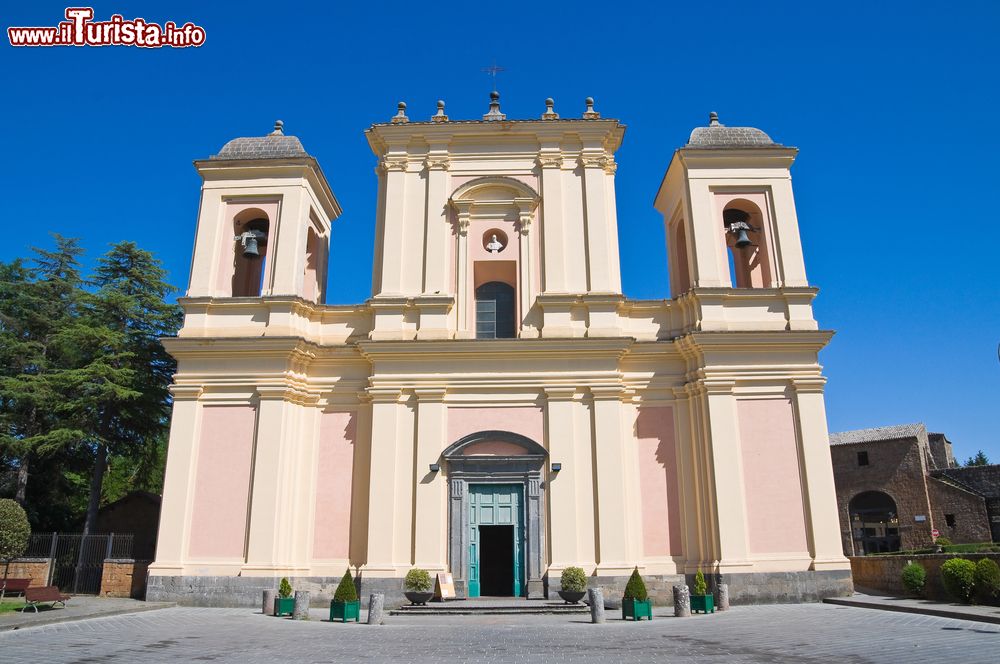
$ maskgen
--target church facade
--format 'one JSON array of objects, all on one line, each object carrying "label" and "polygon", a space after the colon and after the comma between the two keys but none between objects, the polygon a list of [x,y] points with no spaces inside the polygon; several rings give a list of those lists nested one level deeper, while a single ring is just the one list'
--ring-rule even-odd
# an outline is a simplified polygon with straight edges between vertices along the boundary
[{"label": "church facade", "polygon": [[360,305],[324,304],[330,228],[342,211],[320,165],[279,123],[268,136],[230,140],[216,156],[194,162],[203,183],[183,328],[164,344],[178,362],[160,528],[148,596],[194,604],[253,604],[282,577],[325,598],[348,567],[359,575],[362,595],[378,589],[398,598],[403,576],[413,567],[452,574],[459,596],[554,596],[563,568],[578,565],[599,585],[618,590],[636,566],[664,601],[671,585],[702,569],[710,579],[728,582],[733,602],[798,601],[851,592],[850,565],[842,553],[818,353],[832,336],[813,317],[789,172],[797,152],[753,128],[723,126],[715,115],[672,155],[654,202],[666,227],[671,299],[633,300],[621,294],[614,159],[626,128],[587,105],[580,118],[560,118],[549,99],[539,120],[507,120],[496,94],[482,120],[449,120],[443,102],[428,120],[410,119],[402,103],[397,115],[365,132],[377,160],[378,196],[371,298]]}]

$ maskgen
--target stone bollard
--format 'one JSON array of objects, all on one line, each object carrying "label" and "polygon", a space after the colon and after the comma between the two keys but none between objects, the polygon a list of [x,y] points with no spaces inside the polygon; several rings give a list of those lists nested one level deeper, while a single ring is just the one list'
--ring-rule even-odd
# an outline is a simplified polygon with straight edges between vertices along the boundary
[{"label": "stone bollard", "polygon": [[309,618],[310,591],[295,591],[294,596],[294,607],[292,617],[295,620],[308,620]]},{"label": "stone bollard", "polygon": [[674,611],[674,617],[691,617],[690,591],[687,585],[673,585]]},{"label": "stone bollard", "polygon": [[605,622],[605,611],[603,593],[600,588],[589,588],[588,593],[592,623],[599,624]]},{"label": "stone bollard", "polygon": [[277,591],[273,589],[263,590],[262,611],[263,615],[274,616],[274,608]]},{"label": "stone bollard", "polygon": [[729,593],[727,584],[718,584],[716,591],[717,598],[716,607],[715,607],[717,611],[725,611],[730,608],[729,601]]},{"label": "stone bollard", "polygon": [[368,625],[381,625],[384,621],[384,593],[374,593],[370,595],[367,622]]}]

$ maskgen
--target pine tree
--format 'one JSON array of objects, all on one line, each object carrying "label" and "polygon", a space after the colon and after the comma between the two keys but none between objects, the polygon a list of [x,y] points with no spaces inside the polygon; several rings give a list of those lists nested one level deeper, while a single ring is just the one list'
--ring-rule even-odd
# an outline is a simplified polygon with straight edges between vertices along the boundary
[{"label": "pine tree", "polygon": [[633,599],[639,601],[647,601],[648,593],[644,582],[636,566],[628,581],[623,596],[624,599]]},{"label": "pine tree", "polygon": [[334,595],[336,601],[345,603],[358,601],[358,595],[349,567],[339,583]]},{"label": "pine tree", "polygon": [[982,450],[978,450],[976,454],[968,459],[965,464],[965,466],[983,466],[990,465],[990,462],[987,456]]},{"label": "pine tree", "polygon": [[58,411],[66,396],[60,391],[60,377],[70,366],[63,350],[76,342],[66,330],[68,322],[76,316],[83,293],[79,262],[82,251],[77,240],[55,235],[55,250],[34,249],[34,266],[29,268],[20,259],[0,266],[0,451],[13,459],[17,472],[15,499],[24,505],[32,462],[79,439],[81,433],[61,418]]}]

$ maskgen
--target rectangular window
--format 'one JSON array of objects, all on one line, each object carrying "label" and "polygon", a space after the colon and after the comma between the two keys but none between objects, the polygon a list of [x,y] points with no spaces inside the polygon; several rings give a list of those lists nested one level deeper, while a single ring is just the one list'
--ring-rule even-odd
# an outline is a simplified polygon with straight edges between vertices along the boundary
[{"label": "rectangular window", "polygon": [[861,451],[857,453],[858,466],[865,466],[869,465],[869,459],[867,451]]},{"label": "rectangular window", "polygon": [[945,514],[945,519],[947,527],[955,527],[955,514]]}]

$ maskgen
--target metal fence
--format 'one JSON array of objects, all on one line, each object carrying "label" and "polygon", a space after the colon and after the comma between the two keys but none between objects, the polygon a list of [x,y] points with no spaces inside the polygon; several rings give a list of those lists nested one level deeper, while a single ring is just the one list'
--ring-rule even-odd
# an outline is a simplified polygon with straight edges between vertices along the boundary
[{"label": "metal fence", "polygon": [[45,559],[49,560],[49,577],[46,585],[57,585],[62,591],[77,594],[99,594],[104,559],[128,559],[132,557],[134,537],[131,533],[84,534],[78,533],[54,533],[33,533],[23,558]]}]

